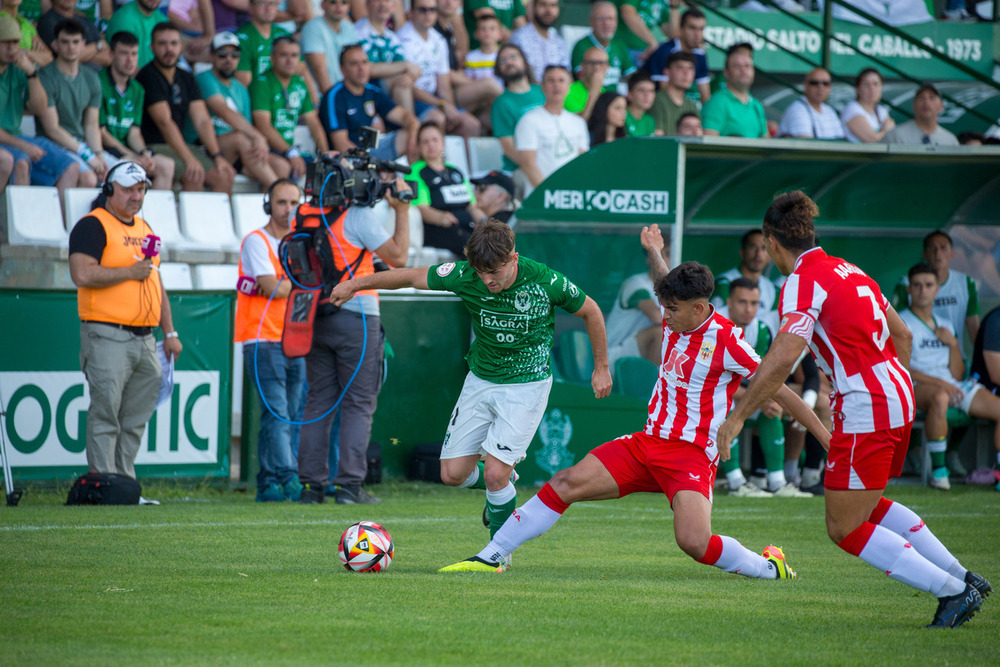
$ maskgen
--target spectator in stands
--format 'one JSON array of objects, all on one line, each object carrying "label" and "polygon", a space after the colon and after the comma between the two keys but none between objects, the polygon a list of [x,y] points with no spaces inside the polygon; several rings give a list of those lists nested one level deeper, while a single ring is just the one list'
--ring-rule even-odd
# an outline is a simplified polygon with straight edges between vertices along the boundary
[{"label": "spectator in stands", "polygon": [[211,0],[171,0],[168,5],[167,13],[168,19],[181,30],[182,40],[185,44],[184,54],[187,59],[193,62],[210,62],[212,58],[211,53],[211,42],[215,34],[215,18],[212,6]]},{"label": "spectator in stands", "polygon": [[727,51],[723,73],[726,81],[726,86],[720,89],[703,105],[701,114],[705,135],[762,138],[769,136],[764,108],[760,102],[750,94],[755,75],[753,56],[753,47],[748,43],[739,43],[730,47]]},{"label": "spectator in stands", "polygon": [[[475,29],[477,20],[485,15],[495,15],[501,22],[502,42],[508,41],[513,31],[525,25],[526,19],[525,3],[506,0],[464,0],[463,16],[467,33],[471,36]],[[470,48],[478,48],[478,40],[470,39]]]},{"label": "spectator in stands", "polygon": [[248,88],[254,79],[271,68],[271,49],[274,38],[290,34],[281,27],[274,25],[279,0],[250,0],[249,5],[250,19],[233,31],[241,41],[240,60],[236,69],[236,79]]},{"label": "spectator in stands", "polygon": [[297,184],[286,179],[273,182],[265,195],[264,212],[269,217],[266,225],[249,233],[242,241],[238,273],[253,280],[255,289],[250,293],[237,291],[234,341],[243,343],[243,360],[247,376],[253,378],[261,404],[257,451],[259,463],[256,502],[299,501],[302,489],[298,476],[296,455],[302,406],[304,402],[306,366],[304,357],[290,358],[284,354],[281,343],[287,302],[292,286],[278,257],[279,242],[290,232],[289,219],[300,203],[301,193]]},{"label": "spectator in stands", "polygon": [[254,126],[267,138],[271,151],[290,162],[290,178],[295,180],[305,175],[305,162],[294,142],[294,130],[301,120],[308,128],[313,138],[318,154],[328,153],[329,143],[312,102],[305,81],[296,73],[300,60],[300,47],[291,36],[283,35],[272,42],[271,69],[256,78],[250,87],[252,117]]},{"label": "spectator in stands", "polygon": [[457,107],[451,80],[451,72],[448,62],[447,45],[443,37],[432,27],[436,19],[437,9],[436,0],[413,0],[409,21],[398,32],[407,60],[416,64],[422,72],[415,85],[414,94],[415,112],[418,118],[435,122],[443,126],[448,134],[457,134],[467,138],[479,136],[482,125],[475,117]]},{"label": "spectator in stands", "polygon": [[119,32],[112,36],[110,50],[112,63],[98,74],[102,93],[99,121],[105,161],[110,169],[120,161],[126,160],[138,163],[152,180],[154,189],[170,189],[173,183],[174,162],[164,155],[156,155],[147,147],[141,133],[141,122],[145,94],[141,85],[132,77],[137,73],[138,39],[129,32]]},{"label": "spectator in stands", "polygon": [[685,112],[678,118],[676,126],[676,134],[679,136],[688,136],[703,137],[704,133],[700,118],[696,112]]},{"label": "spectator in stands", "polygon": [[227,31],[234,32],[249,19],[248,12],[250,8],[250,0],[211,0],[213,12],[215,19],[215,27],[216,31]]},{"label": "spectator in stands", "polygon": [[959,133],[956,138],[961,146],[984,146],[985,136],[982,132],[967,131]]},{"label": "spectator in stands", "polygon": [[282,156],[271,153],[267,139],[252,123],[250,93],[234,76],[240,55],[241,42],[233,32],[222,32],[214,36],[212,43],[213,69],[198,74],[195,78],[211,117],[220,148],[227,162],[235,166],[239,161],[244,172],[259,183],[266,191],[279,178],[285,178],[292,171],[289,161]]},{"label": "spectator in stands", "polygon": [[607,142],[615,141],[626,136],[626,129],[627,103],[626,98],[615,92],[607,92],[601,94],[596,103],[588,123],[591,147]]},{"label": "spectator in stands", "polygon": [[1,0],[0,5],[0,17],[7,16],[15,20],[20,28],[21,34],[20,48],[25,50],[29,58],[38,66],[48,65],[53,60],[53,53],[40,36],[36,27],[30,20],[18,13],[23,0]]},{"label": "spectator in stands", "polygon": [[[1000,394],[1000,306],[989,312],[983,320],[976,337],[971,361],[970,374],[976,374],[979,378],[979,382],[995,395]],[[998,454],[998,465],[1000,465],[1000,454]]]},{"label": "spectator in stands", "polygon": [[47,95],[39,77],[39,69],[20,46],[21,32],[17,21],[8,16],[0,17],[0,87],[5,93],[0,99],[0,146],[14,157],[14,184],[56,186],[62,192],[65,188],[77,186],[80,168],[69,152],[44,137],[27,137],[21,135],[21,123],[25,107],[37,117],[44,114],[47,106]]},{"label": "spectator in stands", "polygon": [[655,103],[656,87],[648,73],[640,69],[629,78],[628,87],[626,127],[627,136],[643,136],[664,135],[663,129],[657,129],[654,117],[649,113]]},{"label": "spectator in stands", "polygon": [[831,140],[843,140],[845,135],[843,126],[835,110],[826,103],[830,96],[832,85],[832,78],[829,71],[821,67],[817,67],[806,74],[804,81],[804,95],[789,106],[783,114],[779,129],[779,136]]},{"label": "spectator in stands", "polygon": [[466,57],[464,63],[465,77],[470,80],[490,79],[496,82],[498,91],[503,91],[503,82],[495,74],[495,63],[499,47],[500,27],[499,20],[494,16],[485,16],[478,21],[475,35],[479,43],[479,47],[469,52]]},{"label": "spectator in stands", "polygon": [[683,114],[691,112],[697,113],[697,104],[685,94],[694,80],[696,68],[695,58],[692,54],[679,50],[668,57],[665,71],[669,77],[664,88],[656,93],[651,111],[656,131],[668,135],[675,134],[678,120]]},{"label": "spectator in stands", "polygon": [[[933,21],[933,16],[928,10],[927,4],[922,0],[894,0],[890,2],[884,2],[880,0],[850,0],[846,6],[835,3],[832,8],[833,18],[866,25],[872,25],[869,20],[850,10],[848,6],[854,6],[892,26],[904,26],[925,23]],[[823,12],[824,0],[817,0],[819,11]],[[948,5],[954,4],[957,0],[947,0]],[[961,6],[961,0],[957,3]]]},{"label": "spectator in stands", "polygon": [[368,16],[357,20],[355,24],[356,33],[368,56],[372,79],[379,80],[395,102],[409,112],[414,113],[413,91],[415,82],[421,74],[419,66],[406,60],[401,42],[395,32],[389,29],[387,25],[393,14],[394,0],[366,0]]},{"label": "spectator in stands", "polygon": [[767,313],[777,309],[777,289],[773,282],[763,276],[771,261],[762,231],[758,228],[748,231],[741,237],[739,254],[740,258],[739,265],[715,277],[715,288],[710,302],[717,307],[724,306],[729,295],[729,286],[731,282],[741,277],[747,278],[757,283],[759,290],[759,301],[758,316],[767,322]]},{"label": "spectator in stands", "polygon": [[533,0],[531,22],[514,31],[508,42],[521,48],[530,67],[535,81],[540,81],[547,65],[562,65],[568,68],[570,64],[569,50],[565,41],[554,27],[558,20],[560,13],[559,0]]},{"label": "spectator in stands", "polygon": [[908,274],[910,306],[898,314],[913,336],[910,370],[914,384],[914,394],[917,410],[925,412],[925,433],[934,473],[929,483],[932,487],[944,490],[950,489],[946,459],[948,428],[947,414],[949,407],[954,407],[973,417],[994,420],[994,446],[1000,456],[1000,397],[994,395],[973,379],[963,382],[965,367],[955,330],[947,319],[934,313],[938,287],[937,271],[925,262],[911,268]]},{"label": "spectator in stands", "polygon": [[582,67],[585,55],[591,47],[597,47],[607,53],[609,63],[603,84],[605,89],[616,87],[635,70],[627,48],[615,35],[618,25],[618,16],[615,4],[606,0],[597,0],[591,4],[590,25],[592,30],[573,47],[571,58],[574,73],[579,77],[582,76]]},{"label": "spectator in stands", "polygon": [[520,180],[518,188],[523,191],[525,197],[546,178],[557,169],[589,149],[589,133],[585,121],[577,115],[564,110],[564,104],[571,78],[567,69],[557,65],[550,65],[543,76],[542,87],[545,98],[544,104],[525,113],[518,122],[515,131],[515,146],[519,153],[520,168],[515,174],[515,181]]},{"label": "spectator in stands", "polygon": [[901,124],[891,131],[882,139],[883,143],[896,144],[958,146],[957,138],[949,131],[939,126],[938,117],[944,109],[944,104],[940,93],[934,85],[925,83],[918,88],[914,97],[913,110],[914,118]]},{"label": "spectator in stands", "polygon": [[[470,51],[470,38],[460,11],[462,7],[462,0],[439,0],[437,19],[433,27],[445,40],[448,45],[449,55],[449,65],[453,72],[460,70]],[[498,25],[498,29],[502,30],[502,26]]]},{"label": "spectator in stands", "polygon": [[300,40],[302,47],[302,51],[321,93],[325,93],[342,80],[339,58],[341,51],[345,46],[356,43],[360,40],[353,24],[347,17],[350,0],[323,0],[322,5],[323,14],[309,21],[302,29]]},{"label": "spectator in stands", "polygon": [[663,0],[622,0],[618,3],[619,15],[619,24],[617,36],[628,49],[633,62],[637,67],[645,62],[657,49],[661,42],[680,34],[680,0],[668,3]]},{"label": "spectator in stands", "polygon": [[[145,93],[142,134],[149,148],[172,159],[175,166],[174,177],[185,191],[201,191],[206,184],[215,192],[231,192],[235,171],[220,149],[210,116],[193,75],[177,67],[182,48],[179,30],[167,21],[153,28],[152,41],[154,60],[139,71],[135,79],[143,86]],[[184,133],[187,122],[196,134],[188,139]],[[195,137],[201,141],[201,147],[192,144]]]},{"label": "spectator in stands", "polygon": [[514,134],[517,123],[525,112],[543,104],[545,100],[541,87],[533,82],[524,53],[516,44],[504,44],[498,51],[495,69],[497,75],[505,82],[505,90],[494,102],[491,112],[491,122],[494,136],[499,140],[503,151],[503,170],[511,174],[520,167],[520,156],[515,144]]},{"label": "spectator in stands", "polygon": [[881,104],[883,85],[882,74],[876,68],[865,68],[858,75],[855,82],[856,99],[848,102],[841,114],[841,118],[847,141],[852,142],[874,143],[882,140],[895,126],[895,122],[889,113],[888,107]]},{"label": "spectator in stands", "polygon": [[707,22],[705,14],[697,8],[690,8],[683,13],[680,20],[680,34],[673,39],[665,42],[647,59],[643,67],[652,76],[654,81],[661,80],[661,88],[666,77],[667,60],[671,54],[678,52],[691,53],[695,58],[695,74],[694,83],[698,88],[691,97],[705,105],[711,95],[710,83],[711,77],[706,54],[703,47],[703,35]]},{"label": "spectator in stands", "polygon": [[[965,344],[966,334],[970,343],[976,340],[980,324],[979,317],[980,309],[977,284],[973,278],[949,267],[955,256],[953,242],[949,234],[941,230],[936,230],[926,235],[923,241],[922,259],[934,269],[937,279],[938,289],[934,307],[934,315],[949,321],[958,338],[963,358],[968,358],[970,348]],[[901,311],[908,303],[908,278],[904,277],[896,287],[893,296],[893,306]]]},{"label": "spectator in stands", "polygon": [[0,198],[4,195],[5,190],[12,178],[14,167],[14,158],[13,153],[0,147]]},{"label": "spectator in stands", "polygon": [[152,41],[153,30],[159,23],[168,22],[166,15],[158,9],[160,0],[133,0],[115,11],[108,23],[105,34],[113,36],[117,32],[124,31],[129,32],[136,36],[139,42],[138,57],[138,65],[141,70],[153,60]]},{"label": "spectator in stands", "polygon": [[429,121],[420,125],[418,133],[418,147],[420,160],[412,165],[410,174],[405,178],[415,194],[412,204],[418,207],[423,221],[425,246],[447,249],[461,259],[465,259],[464,248],[475,225],[485,218],[483,211],[477,207],[473,189],[465,175],[455,167],[444,161],[444,135],[441,127]]},{"label": "spectator in stands", "polygon": [[[622,283],[607,319],[607,339],[609,367],[613,369],[617,360],[623,357],[641,357],[653,363],[662,362],[661,351],[663,320],[658,300],[655,295],[653,280],[658,276],[660,265],[643,249],[643,256],[648,270],[631,276]],[[660,254],[665,262],[669,262],[670,248],[665,245]]]},{"label": "spectator in stands", "polygon": [[[406,154],[412,162],[417,159],[417,133],[419,123],[414,115],[397,104],[377,86],[370,84],[370,66],[366,52],[360,43],[343,48],[340,55],[340,66],[345,78],[324,96],[320,106],[320,120],[329,137],[329,143],[334,151],[343,152],[358,146],[360,128],[367,126],[373,127],[383,133],[379,144],[371,153],[376,157],[391,160]],[[390,124],[398,130],[387,131]]]},{"label": "spectator in stands", "polygon": [[607,52],[598,46],[586,49],[577,80],[572,83],[566,98],[565,107],[568,111],[580,115],[585,121],[589,120],[598,99],[604,92],[617,92],[617,86],[603,87],[607,71],[610,66]]},{"label": "spectator in stands", "polygon": [[80,66],[79,54],[84,45],[83,26],[77,19],[66,19],[56,26],[56,60],[40,70],[39,77],[46,92],[48,106],[38,118],[41,122],[41,134],[71,152],[80,169],[79,183],[80,187],[94,187],[103,180],[108,167],[104,160],[99,121],[102,94],[98,76],[92,69]]},{"label": "spectator in stands", "polygon": [[475,187],[477,205],[486,218],[493,218],[501,221],[510,224],[515,208],[514,194],[515,190],[513,179],[505,173],[497,171],[491,171],[481,177],[470,179]]}]

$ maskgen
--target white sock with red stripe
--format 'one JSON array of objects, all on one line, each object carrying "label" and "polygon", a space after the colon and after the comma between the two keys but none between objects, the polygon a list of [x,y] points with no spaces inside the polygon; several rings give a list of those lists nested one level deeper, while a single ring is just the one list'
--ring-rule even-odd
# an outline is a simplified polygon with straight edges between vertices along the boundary
[{"label": "white sock with red stripe", "polygon": [[746,548],[735,539],[725,535],[712,535],[705,555],[696,561],[705,564],[712,565],[728,572],[756,578],[773,579],[777,578],[777,572],[772,564],[760,555],[753,552]]},{"label": "white sock with red stripe", "polygon": [[925,558],[958,579],[964,580],[967,570],[960,563],[930,530],[919,516],[907,507],[899,503],[882,497],[868,521],[882,526],[908,540],[917,551]]},{"label": "white sock with red stripe", "polygon": [[912,545],[899,535],[884,527],[866,521],[846,537],[839,545],[842,549],[860,558],[867,563],[885,572],[889,577],[915,588],[931,593],[937,597],[957,595],[965,589],[966,584],[939,567],[920,554]]},{"label": "white sock with red stripe", "polygon": [[531,498],[513,513],[496,533],[490,542],[477,556],[485,561],[499,562],[526,542],[543,534],[554,525],[568,507],[554,491],[550,485],[546,484],[535,497]]}]

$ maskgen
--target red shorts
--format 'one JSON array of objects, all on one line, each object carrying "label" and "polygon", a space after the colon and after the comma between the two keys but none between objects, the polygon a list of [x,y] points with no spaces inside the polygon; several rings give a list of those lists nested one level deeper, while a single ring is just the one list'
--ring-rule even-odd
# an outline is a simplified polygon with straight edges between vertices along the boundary
[{"label": "red shorts", "polygon": [[606,443],[591,451],[607,469],[618,484],[621,498],[635,492],[664,492],[671,503],[676,491],[691,490],[701,493],[711,502],[718,457],[710,459],[703,448],[689,442],[666,440],[639,431]]},{"label": "red shorts", "polygon": [[885,489],[889,479],[900,475],[909,443],[911,423],[901,427],[870,433],[854,434],[836,433],[832,435],[826,466],[824,487],[833,490],[864,490]]}]

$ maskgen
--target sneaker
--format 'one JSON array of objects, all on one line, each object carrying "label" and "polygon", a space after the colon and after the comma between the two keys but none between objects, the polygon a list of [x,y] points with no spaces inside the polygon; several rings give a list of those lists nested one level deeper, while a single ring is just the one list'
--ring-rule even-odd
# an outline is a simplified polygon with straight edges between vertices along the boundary
[{"label": "sneaker", "polygon": [[961,9],[949,10],[944,11],[942,19],[949,21],[970,22],[976,20],[977,17],[968,12],[965,8],[959,8]]},{"label": "sneaker", "polygon": [[804,492],[809,494],[813,496],[825,496],[825,489],[822,481],[813,486],[809,487],[805,487],[801,489]]},{"label": "sneaker", "polygon": [[981,597],[984,599],[988,597],[992,590],[990,583],[982,576],[967,570],[964,580],[966,583],[971,585],[979,592]]},{"label": "sneaker", "polygon": [[753,485],[762,490],[767,491],[767,484],[766,477],[755,475],[750,475],[748,482]]},{"label": "sneaker", "polygon": [[286,498],[282,488],[275,483],[270,483],[266,488],[259,490],[256,496],[256,502],[282,502],[286,500]]},{"label": "sneaker", "polygon": [[952,488],[951,487],[948,477],[949,472],[947,467],[941,467],[933,470],[933,474],[928,484],[933,488],[948,491]]},{"label": "sneaker", "polygon": [[501,573],[505,571],[507,566],[504,562],[493,562],[484,560],[476,556],[442,568],[437,572],[492,572]]},{"label": "sneaker", "polygon": [[785,485],[776,490],[771,493],[774,497],[780,497],[801,498],[812,497],[812,494],[800,490],[791,483],[786,483]]},{"label": "sneaker", "polygon": [[337,493],[336,500],[336,504],[379,504],[382,502],[379,498],[369,495],[361,486],[353,487],[348,487],[344,486],[339,488]]},{"label": "sneaker", "polygon": [[302,504],[322,504],[326,502],[326,498],[323,489],[322,485],[313,485],[308,483],[302,486],[298,502]]},{"label": "sneaker", "polygon": [[926,628],[957,628],[975,615],[982,605],[982,598],[979,592],[971,583],[967,583],[965,590],[957,595],[939,598],[939,604],[933,620]]},{"label": "sneaker", "polygon": [[945,459],[947,467],[951,472],[953,474],[963,478],[967,476],[968,472],[962,463],[956,451],[952,450],[947,450]]},{"label": "sneaker", "polygon": [[777,572],[777,579],[795,579],[797,575],[787,564],[785,557],[781,548],[776,546],[770,545],[764,549],[762,554],[764,558],[774,565]]},{"label": "sneaker", "polygon": [[295,478],[284,485],[282,489],[285,498],[292,502],[296,502],[300,499],[303,487],[301,483]]},{"label": "sneaker", "polygon": [[754,497],[758,498],[771,497],[772,494],[749,482],[746,482],[737,489],[728,491],[730,496],[745,497]]},{"label": "sneaker", "polygon": [[138,505],[160,505],[160,502],[158,500],[150,499],[140,496]]}]

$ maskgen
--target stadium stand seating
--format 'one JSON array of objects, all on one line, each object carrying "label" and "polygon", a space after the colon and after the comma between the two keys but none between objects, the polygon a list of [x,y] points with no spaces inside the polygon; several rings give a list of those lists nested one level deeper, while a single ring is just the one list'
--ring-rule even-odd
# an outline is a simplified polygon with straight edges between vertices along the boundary
[{"label": "stadium stand seating", "polygon": [[201,264],[194,267],[194,286],[200,290],[234,290],[239,276],[238,266],[233,264]]},{"label": "stadium stand seating", "polygon": [[265,225],[268,221],[268,217],[262,210],[264,194],[255,194],[245,193],[243,194],[233,194],[232,199],[232,212],[237,237],[242,240],[248,233]]},{"label": "stadium stand seating", "polygon": [[449,135],[445,137],[445,161],[457,168],[466,178],[470,178],[470,166],[465,139],[460,136]]},{"label": "stadium stand seating", "polygon": [[172,191],[158,190],[149,190],[146,194],[140,216],[146,220],[162,241],[164,250],[170,251],[191,249],[195,246],[182,233],[179,224],[176,201]]},{"label": "stadium stand seating", "polygon": [[159,267],[162,284],[168,292],[194,290],[191,268],[187,263],[177,262],[162,262]]},{"label": "stadium stand seating", "polygon": [[568,50],[571,54],[576,43],[592,31],[588,24],[583,26],[577,25],[563,25],[559,30],[560,33],[567,45]]},{"label": "stadium stand seating", "polygon": [[301,125],[297,125],[294,131],[294,145],[304,154],[316,155],[316,144],[307,126]]},{"label": "stadium stand seating", "polygon": [[563,331],[559,336],[554,351],[557,366],[561,377],[568,382],[590,384],[594,366],[593,352],[586,331],[577,329]]},{"label": "stadium stand seating", "polygon": [[65,226],[67,230],[71,232],[76,223],[85,215],[92,210],[91,204],[100,192],[100,188],[67,188],[64,192],[63,208],[65,215]]},{"label": "stadium stand seating", "polygon": [[623,357],[616,360],[614,371],[614,392],[620,394],[648,401],[659,376],[659,366],[641,357]]},{"label": "stadium stand seating", "polygon": [[12,186],[7,187],[6,192],[8,243],[12,245],[29,246],[34,245],[68,247],[68,233],[64,225],[58,190],[54,187],[28,186]]},{"label": "stadium stand seating", "polygon": [[208,250],[221,250],[231,252],[239,252],[240,241],[235,234],[232,221],[232,210],[229,196],[224,193],[198,192],[182,192],[179,197],[179,212],[180,228],[185,237],[191,240],[200,248]]},{"label": "stadium stand seating", "polygon": [[478,177],[490,171],[501,171],[503,166],[503,151],[499,139],[492,137],[475,137],[468,140],[470,177]]}]

